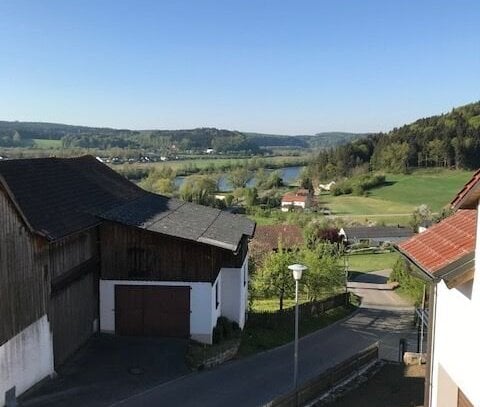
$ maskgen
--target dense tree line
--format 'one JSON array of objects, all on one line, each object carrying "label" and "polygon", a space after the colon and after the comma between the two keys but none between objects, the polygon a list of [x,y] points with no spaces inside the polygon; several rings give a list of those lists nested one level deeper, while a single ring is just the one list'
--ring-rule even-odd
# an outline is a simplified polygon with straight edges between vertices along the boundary
[{"label": "dense tree line", "polygon": [[307,175],[319,179],[330,179],[341,176],[349,176],[359,168],[366,170],[378,170],[401,173],[407,172],[409,168],[430,167],[444,167],[470,170],[480,167],[480,102],[453,109],[450,113],[418,120],[414,123],[397,128],[388,133],[376,134],[335,147],[320,152],[310,167]]}]

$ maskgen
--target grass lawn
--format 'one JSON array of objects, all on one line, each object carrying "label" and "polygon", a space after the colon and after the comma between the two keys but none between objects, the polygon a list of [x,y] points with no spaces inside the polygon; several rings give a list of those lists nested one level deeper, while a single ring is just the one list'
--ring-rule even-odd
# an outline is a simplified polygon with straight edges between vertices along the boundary
[{"label": "grass lawn", "polygon": [[370,197],[376,199],[385,200],[397,203],[397,205],[406,205],[412,207],[425,203],[429,205],[433,211],[438,211],[444,206],[450,202],[458,191],[472,176],[472,172],[456,170],[440,169],[415,170],[412,175],[387,175],[387,182],[391,182],[394,184],[372,190]]},{"label": "grass lawn", "polygon": [[33,139],[35,147],[43,149],[54,149],[61,148],[62,146],[62,140],[58,140],[38,139]]},{"label": "grass lawn", "polygon": [[381,270],[393,267],[399,256],[396,252],[390,252],[392,253],[366,254],[354,254],[348,256],[349,267],[349,271],[367,272]]},{"label": "grass lawn", "polygon": [[432,211],[437,212],[450,202],[457,192],[469,179],[472,173],[467,171],[440,169],[419,169],[407,175],[401,174],[386,174],[386,185],[370,190],[367,196],[342,195],[338,196],[323,194],[318,197],[319,205],[329,207],[332,211],[333,215],[352,218],[360,221],[373,220],[387,224],[408,224],[413,209],[422,204],[428,204]]},{"label": "grass lawn", "polygon": [[[253,311],[261,312],[264,311],[279,311],[279,298],[270,298],[268,299],[254,299],[252,306]],[[288,298],[289,299],[284,299],[283,303],[284,309],[289,308],[295,306],[295,300]],[[301,296],[299,296],[299,303],[303,303],[308,301],[308,299]]]},{"label": "grass lawn", "polygon": [[[238,354],[240,357],[249,355],[277,347],[294,340],[294,319],[285,323],[280,324],[277,326],[257,326],[253,327],[249,325],[248,320],[242,335],[242,339]],[[354,306],[340,306],[326,312],[318,317],[300,318],[299,325],[299,336],[303,336],[326,326],[349,315],[356,309]]]}]

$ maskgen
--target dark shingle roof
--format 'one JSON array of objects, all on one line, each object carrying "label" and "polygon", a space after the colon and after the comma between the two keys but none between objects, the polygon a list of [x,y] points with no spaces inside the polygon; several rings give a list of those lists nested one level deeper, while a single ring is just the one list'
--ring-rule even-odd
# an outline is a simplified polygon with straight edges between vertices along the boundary
[{"label": "dark shingle roof", "polygon": [[347,239],[365,239],[386,238],[384,237],[395,238],[409,237],[414,235],[412,230],[408,228],[396,227],[345,227],[343,229],[346,235]]},{"label": "dark shingle roof", "polygon": [[254,231],[255,223],[240,215],[235,215],[213,208],[186,202],[149,193],[140,198],[101,214],[101,218],[163,234],[195,241],[229,249],[235,251],[243,235],[252,236]]},{"label": "dark shingle roof", "polygon": [[99,224],[103,219],[110,220],[164,234],[235,250],[243,235],[252,236],[254,231],[255,223],[241,216],[229,214],[216,209],[181,201],[150,193],[143,190],[91,156],[68,159],[53,158],[0,161],[0,183],[7,191],[32,230],[45,236],[51,240],[56,240]]}]

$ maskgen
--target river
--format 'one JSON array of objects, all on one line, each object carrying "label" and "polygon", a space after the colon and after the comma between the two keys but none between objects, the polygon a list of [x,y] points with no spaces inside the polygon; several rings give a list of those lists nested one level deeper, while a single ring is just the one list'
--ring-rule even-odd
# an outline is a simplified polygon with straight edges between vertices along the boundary
[{"label": "river", "polygon": [[[266,169],[267,172],[280,171],[280,175],[285,185],[288,185],[296,181],[300,175],[301,172],[304,167],[302,166],[295,166],[291,167],[284,167],[277,169]],[[221,176],[219,183],[219,192],[228,192],[233,189],[228,181],[228,176],[229,175],[225,174]],[[186,177],[187,176],[177,176],[175,179],[175,184],[178,188],[182,185]],[[247,182],[247,187],[254,187],[256,182],[254,177]]]}]

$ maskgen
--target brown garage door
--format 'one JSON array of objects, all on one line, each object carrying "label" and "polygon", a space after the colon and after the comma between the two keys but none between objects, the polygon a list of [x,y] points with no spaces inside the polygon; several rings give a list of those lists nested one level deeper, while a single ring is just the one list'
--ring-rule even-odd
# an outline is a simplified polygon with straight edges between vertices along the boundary
[{"label": "brown garage door", "polygon": [[190,331],[190,287],[154,286],[140,286],[118,285],[115,288],[115,325],[116,333],[120,335],[158,336],[173,337],[189,337]]}]

